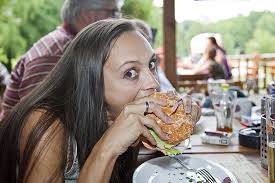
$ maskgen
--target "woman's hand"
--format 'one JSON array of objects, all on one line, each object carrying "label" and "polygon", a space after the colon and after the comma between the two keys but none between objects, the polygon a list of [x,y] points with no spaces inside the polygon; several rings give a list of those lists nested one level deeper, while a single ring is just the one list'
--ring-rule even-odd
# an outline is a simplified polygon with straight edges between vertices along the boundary
[{"label": "woman's hand", "polygon": [[156,145],[155,141],[148,130],[148,127],[152,129],[157,133],[160,138],[167,141],[169,137],[166,133],[162,132],[156,121],[148,117],[144,116],[144,112],[153,113],[166,123],[171,123],[171,118],[167,115],[161,110],[161,106],[166,106],[166,100],[156,99],[152,97],[145,97],[135,101],[125,106],[123,110],[106,132],[103,137],[105,144],[106,142],[113,152],[116,157],[124,153],[128,148],[130,146],[140,138],[140,136],[144,136],[152,145]]},{"label": "woman's hand", "polygon": [[193,121],[193,128],[199,120],[201,116],[201,109],[197,103],[193,102],[191,96],[189,95],[187,95],[183,97],[183,101],[185,112],[186,113],[187,113],[191,114]]},{"label": "woman's hand", "polygon": [[[183,102],[185,112],[184,110],[184,112],[188,114],[191,114],[193,121],[193,128],[199,120],[201,116],[201,108],[196,104],[198,103],[193,102],[191,96],[189,95],[183,95],[185,96],[181,96],[179,97],[183,99],[182,100],[177,102]],[[169,91],[168,94],[169,95],[173,96],[174,95],[179,95],[175,92],[177,91]]]}]

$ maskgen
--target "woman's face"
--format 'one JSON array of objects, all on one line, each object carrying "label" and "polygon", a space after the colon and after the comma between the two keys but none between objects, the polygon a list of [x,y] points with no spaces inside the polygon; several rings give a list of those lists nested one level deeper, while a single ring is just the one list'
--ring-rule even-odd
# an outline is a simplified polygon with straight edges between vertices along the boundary
[{"label": "woman's face", "polygon": [[118,38],[113,47],[110,53],[109,58],[103,68],[104,79],[105,87],[105,95],[108,106],[108,111],[113,119],[120,113],[125,105],[135,100],[135,99],[147,96],[153,93],[159,86],[157,78],[156,65],[156,56],[150,45],[146,40],[140,33],[132,31],[124,33]]}]

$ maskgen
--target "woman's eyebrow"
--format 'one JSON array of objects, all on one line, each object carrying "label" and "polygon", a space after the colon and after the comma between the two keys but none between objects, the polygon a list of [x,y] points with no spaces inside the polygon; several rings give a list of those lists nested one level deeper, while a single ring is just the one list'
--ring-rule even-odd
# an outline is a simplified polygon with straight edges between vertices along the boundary
[{"label": "woman's eyebrow", "polygon": [[157,57],[155,53],[153,53],[150,59],[150,61],[154,59],[157,59]]},{"label": "woman's eyebrow", "polygon": [[[140,61],[136,60],[130,60],[132,61],[127,61],[121,65],[119,66],[118,70],[122,68],[120,67],[122,67],[127,64],[142,64]],[[154,52],[149,60],[149,63],[152,59],[153,60],[157,59],[157,57],[155,53]]]},{"label": "woman's eyebrow", "polygon": [[132,64],[140,64],[140,62],[136,60],[132,60],[134,61],[127,61],[121,65],[119,66],[118,70],[122,68],[121,67],[125,66],[123,65]]}]

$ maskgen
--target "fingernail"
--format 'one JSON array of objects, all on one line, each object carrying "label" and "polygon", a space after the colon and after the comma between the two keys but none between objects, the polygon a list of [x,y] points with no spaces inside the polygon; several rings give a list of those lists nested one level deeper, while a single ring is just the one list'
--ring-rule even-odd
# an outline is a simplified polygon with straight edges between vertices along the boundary
[{"label": "fingernail", "polygon": [[175,94],[175,92],[173,91],[168,91],[167,94],[169,97],[173,97]]},{"label": "fingernail", "polygon": [[167,117],[167,121],[168,123],[172,123],[172,118],[168,116]]},{"label": "fingernail", "polygon": [[191,113],[191,107],[187,106],[185,108],[185,112],[187,113]]},{"label": "fingernail", "polygon": [[175,112],[175,110],[179,107],[181,103],[177,101],[172,108],[172,111]]}]

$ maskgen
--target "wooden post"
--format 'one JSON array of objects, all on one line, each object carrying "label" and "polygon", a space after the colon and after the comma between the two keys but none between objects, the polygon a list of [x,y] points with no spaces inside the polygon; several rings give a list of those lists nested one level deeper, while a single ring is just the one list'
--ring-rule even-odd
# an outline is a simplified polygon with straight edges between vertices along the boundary
[{"label": "wooden post", "polygon": [[163,13],[164,39],[164,46],[163,44],[164,52],[164,58],[165,64],[164,62],[165,69],[165,73],[167,77],[173,86],[177,89],[177,83],[176,62],[176,32],[175,11],[175,1],[173,0],[163,0],[163,9],[164,15]]}]

